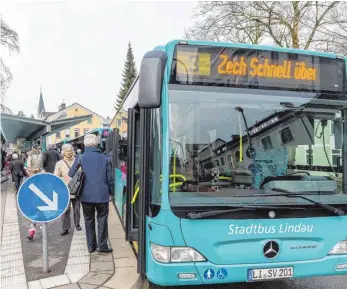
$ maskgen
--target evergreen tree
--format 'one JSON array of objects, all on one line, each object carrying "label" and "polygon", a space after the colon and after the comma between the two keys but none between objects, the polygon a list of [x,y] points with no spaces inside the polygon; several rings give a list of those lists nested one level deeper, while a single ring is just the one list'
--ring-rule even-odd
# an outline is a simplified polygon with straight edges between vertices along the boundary
[{"label": "evergreen tree", "polygon": [[123,71],[122,77],[123,77],[120,90],[117,96],[115,107],[118,110],[123,100],[135,79],[137,75],[137,70],[136,72],[134,57],[132,48],[130,43],[129,41],[126,59]]}]

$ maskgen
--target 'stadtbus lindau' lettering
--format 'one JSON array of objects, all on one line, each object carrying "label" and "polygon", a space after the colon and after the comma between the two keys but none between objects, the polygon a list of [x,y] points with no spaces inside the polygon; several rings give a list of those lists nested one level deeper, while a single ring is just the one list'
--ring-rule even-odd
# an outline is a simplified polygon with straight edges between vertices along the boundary
[{"label": "'stadtbus lindau' lettering", "polygon": [[299,233],[308,233],[313,232],[313,225],[307,225],[300,223],[296,225],[291,225],[287,223],[286,224],[282,224],[278,227],[274,225],[269,226],[265,226],[261,224],[252,224],[248,226],[241,226],[232,224],[229,226],[229,230],[228,234],[231,235],[239,235],[268,234],[272,234]]}]

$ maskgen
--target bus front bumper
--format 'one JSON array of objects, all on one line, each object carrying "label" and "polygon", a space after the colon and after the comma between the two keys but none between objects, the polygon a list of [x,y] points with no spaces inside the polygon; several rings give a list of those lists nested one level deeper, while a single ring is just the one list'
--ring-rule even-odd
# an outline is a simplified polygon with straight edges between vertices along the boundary
[{"label": "bus front bumper", "polygon": [[[293,278],[300,278],[322,276],[343,275],[347,274],[347,255],[328,256],[322,259],[314,260],[291,262],[268,263],[256,264],[224,265],[216,265],[209,262],[189,263],[173,263],[167,264],[156,262],[150,253],[147,263],[147,271],[146,276],[148,280],[155,284],[163,286],[170,286],[212,284],[228,283],[249,282],[249,276],[250,270],[261,269],[282,268],[293,267]],[[273,281],[274,279],[268,280]]]}]

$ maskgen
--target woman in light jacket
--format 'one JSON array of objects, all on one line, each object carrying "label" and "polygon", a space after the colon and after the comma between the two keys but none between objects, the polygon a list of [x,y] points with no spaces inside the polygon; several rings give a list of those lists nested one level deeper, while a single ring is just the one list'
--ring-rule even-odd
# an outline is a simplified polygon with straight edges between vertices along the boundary
[{"label": "woman in light jacket", "polygon": [[[68,184],[71,179],[68,174],[70,169],[73,164],[75,159],[74,154],[73,148],[71,144],[64,144],[62,148],[62,152],[63,159],[56,163],[55,168],[54,174],[62,179],[66,185]],[[71,227],[71,219],[70,208],[72,203],[74,215],[74,223],[76,230],[81,231],[80,220],[80,200],[74,196],[70,195],[70,203],[68,208],[65,212],[62,217],[62,230],[61,235],[63,236],[68,234]]]}]

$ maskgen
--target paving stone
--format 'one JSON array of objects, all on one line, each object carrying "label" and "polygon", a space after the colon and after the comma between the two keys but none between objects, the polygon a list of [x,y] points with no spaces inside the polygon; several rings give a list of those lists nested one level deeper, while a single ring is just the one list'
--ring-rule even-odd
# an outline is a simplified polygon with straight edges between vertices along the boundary
[{"label": "paving stone", "polygon": [[86,240],[86,235],[84,234],[85,235],[79,234],[74,234],[73,239],[73,240],[78,239],[78,240],[81,239]]},{"label": "paving stone", "polygon": [[19,284],[27,282],[24,274],[22,274],[20,275],[13,276],[2,278],[1,279],[1,288]]},{"label": "paving stone", "polygon": [[114,269],[114,264],[111,260],[111,262],[98,262],[94,263],[92,262],[90,267],[90,271],[95,272],[105,271],[105,270],[109,271],[113,271]]},{"label": "paving stone", "polygon": [[18,247],[4,249],[4,248],[1,247],[1,260],[2,260],[4,256],[15,254],[22,253],[22,248],[17,246]]},{"label": "paving stone", "polygon": [[140,280],[140,276],[137,272],[137,271],[136,267],[128,267],[124,268],[117,268],[114,275],[113,275],[111,279],[104,284],[102,286],[107,287],[115,289],[119,289],[130,288],[136,284]]},{"label": "paving stone", "polygon": [[91,257],[91,261],[92,263],[97,262],[103,262],[112,261],[113,257],[112,254],[102,254],[96,253],[98,254],[92,254]]},{"label": "paving stone", "polygon": [[98,285],[94,285],[81,283],[79,282],[78,284],[81,289],[94,289],[99,287]]},{"label": "paving stone", "polygon": [[71,283],[75,283],[77,282],[84,277],[87,273],[72,273],[70,274],[71,273],[67,274],[67,276]]},{"label": "paving stone", "polygon": [[22,252],[18,253],[15,253],[3,256],[1,256],[1,262],[11,262],[17,260],[21,260],[23,259]]},{"label": "paving stone", "polygon": [[81,279],[79,283],[83,283],[93,285],[97,285],[99,286],[106,282],[106,280],[112,275],[110,274],[109,274],[89,272],[86,276]]},{"label": "paving stone", "polygon": [[65,273],[88,273],[89,271],[89,263],[87,264],[75,264],[67,265],[65,269]]},{"label": "paving stone", "polygon": [[42,289],[41,284],[39,280],[34,281],[28,282],[28,289]]},{"label": "paving stone", "polygon": [[68,284],[66,285],[60,286],[58,287],[53,288],[55,289],[79,289],[79,286],[76,284]]},{"label": "paving stone", "polygon": [[70,282],[66,275],[64,274],[62,275],[60,275],[43,279],[40,279],[40,282],[43,289],[46,289],[51,288],[68,284],[70,284]]},{"label": "paving stone", "polygon": [[133,267],[137,266],[137,261],[135,257],[135,256],[131,258],[119,258],[114,260],[115,263],[115,267],[118,268],[129,267]]},{"label": "paving stone", "polygon": [[72,257],[77,257],[86,256],[90,257],[90,254],[88,250],[71,250],[70,248],[69,258]]},{"label": "paving stone", "polygon": [[73,249],[76,250],[82,250],[86,249],[86,244],[82,244],[81,243],[77,244],[74,244]]},{"label": "paving stone", "polygon": [[130,247],[120,248],[114,248],[113,254],[113,258],[115,259],[122,258],[131,258],[135,256],[133,251],[131,247],[129,246]]},{"label": "paving stone", "polygon": [[109,225],[109,238],[125,238],[125,233],[122,225],[115,225],[111,227],[111,225]]},{"label": "paving stone", "polygon": [[24,283],[14,284],[4,287],[0,287],[3,289],[28,289],[27,283],[26,282],[22,282]]},{"label": "paving stone", "polygon": [[71,246],[73,246],[77,244],[81,244],[85,245],[86,249],[87,247],[87,242],[85,238],[75,238],[75,235],[72,240]]},{"label": "paving stone", "polygon": [[20,275],[22,274],[23,275],[25,274],[24,267],[22,266],[18,267],[14,267],[10,268],[6,267],[0,270],[0,276],[3,277],[8,277]]},{"label": "paving stone", "polygon": [[80,264],[89,264],[90,258],[90,256],[80,256],[76,257],[69,257],[68,260],[67,265]]},{"label": "paving stone", "polygon": [[24,268],[23,260],[21,259],[16,259],[18,260],[13,260],[15,261],[5,263],[3,262],[0,263],[0,270],[12,268],[18,268],[22,267]]}]

